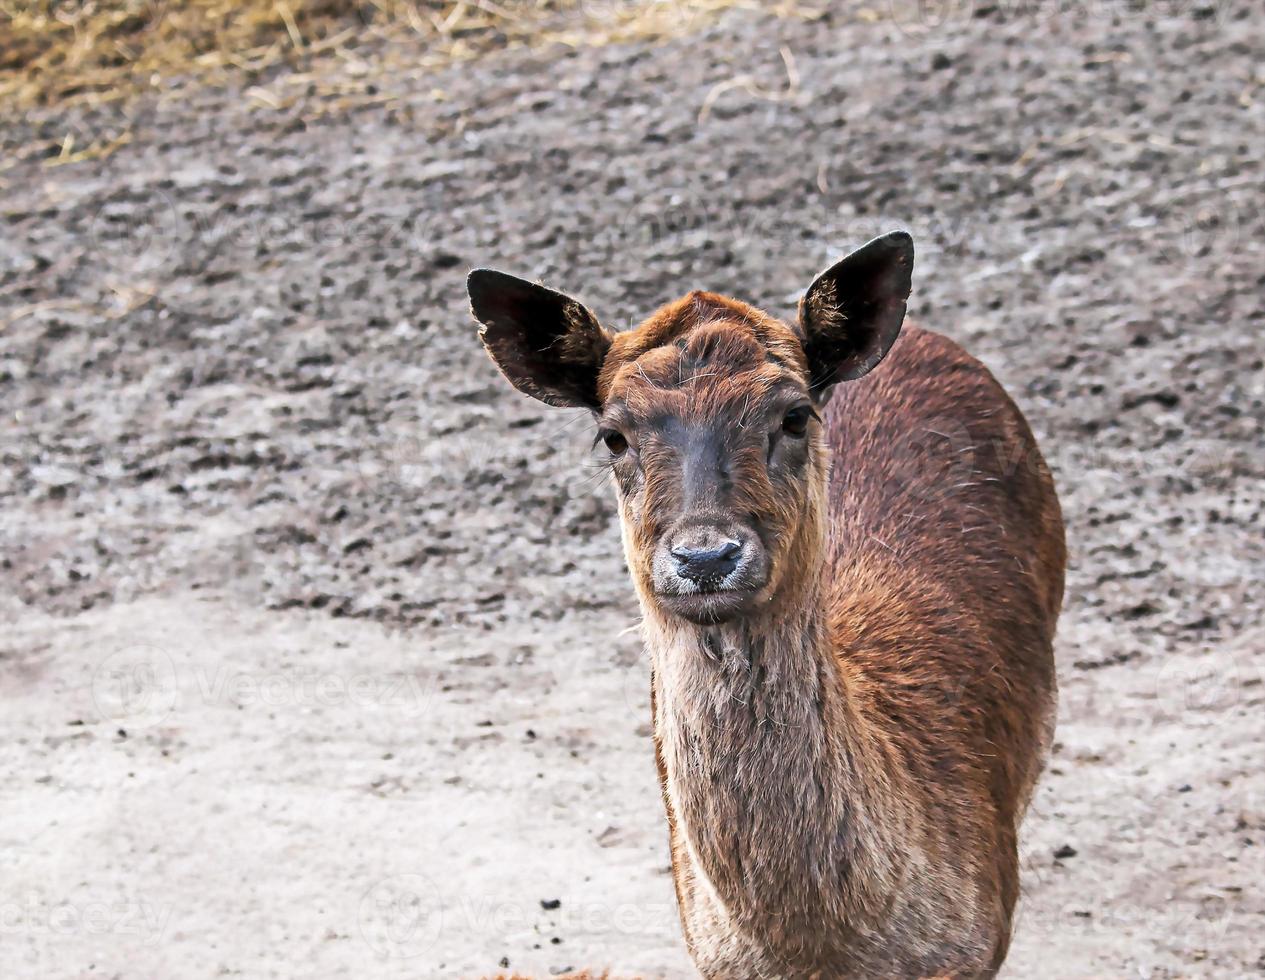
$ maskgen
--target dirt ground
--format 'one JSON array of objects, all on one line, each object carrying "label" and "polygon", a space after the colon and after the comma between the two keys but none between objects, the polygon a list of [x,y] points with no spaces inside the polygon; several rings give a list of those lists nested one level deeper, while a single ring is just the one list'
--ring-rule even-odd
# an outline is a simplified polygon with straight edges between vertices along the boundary
[{"label": "dirt ground", "polygon": [[[416,80],[365,64],[352,110],[327,112],[320,93],[270,99],[269,79],[116,108],[4,118],[0,180],[0,605],[6,626],[0,638],[0,960],[5,978],[470,977],[505,966],[538,975],[589,964],[665,979],[693,976],[678,931],[649,736],[647,678],[609,490],[590,464],[587,422],[513,394],[481,352],[465,306],[466,269],[488,264],[570,290],[617,327],[695,286],[718,289],[786,314],[819,267],[883,229],[909,227],[919,247],[911,317],[964,343],[993,369],[1024,409],[1057,475],[1072,557],[1058,649],[1062,698],[1056,747],[1024,835],[1024,894],[1007,974],[1012,977],[1243,977],[1265,973],[1265,534],[1265,212],[1265,12],[1252,2],[1077,0],[1034,4],[885,1],[808,18],[741,9],[688,24],[669,42],[503,52]],[[52,167],[22,148],[73,131],[83,142],[126,127],[132,140],[105,159]]]}]

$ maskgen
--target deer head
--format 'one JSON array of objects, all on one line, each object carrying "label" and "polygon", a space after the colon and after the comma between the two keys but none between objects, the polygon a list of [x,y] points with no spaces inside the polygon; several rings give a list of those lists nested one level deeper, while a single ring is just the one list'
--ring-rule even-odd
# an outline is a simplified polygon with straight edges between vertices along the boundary
[{"label": "deer head", "polygon": [[616,488],[628,562],[644,606],[700,624],[713,624],[770,610],[820,561],[828,461],[819,412],[836,384],[865,376],[885,356],[900,332],[911,284],[913,248],[909,234],[894,232],[871,241],[821,274],[805,292],[795,325],[781,322],[742,302],[700,290],[660,308],[636,329],[612,334],[579,302],[552,290],[493,270],[473,270],[467,282],[473,311],[487,352],[513,386],[550,405],[589,408]]}]

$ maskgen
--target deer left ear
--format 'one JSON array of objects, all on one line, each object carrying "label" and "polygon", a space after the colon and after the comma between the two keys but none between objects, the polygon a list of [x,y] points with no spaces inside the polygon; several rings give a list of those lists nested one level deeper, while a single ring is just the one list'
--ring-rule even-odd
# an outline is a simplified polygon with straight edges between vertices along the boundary
[{"label": "deer left ear", "polygon": [[469,274],[467,284],[472,313],[482,326],[478,334],[491,358],[515,388],[552,406],[601,408],[597,390],[598,377],[612,338],[587,308],[569,297],[540,285],[493,270],[477,269]]},{"label": "deer left ear", "polygon": [[833,384],[862,377],[876,366],[889,351],[900,332],[910,291],[914,251],[910,234],[896,230],[867,243],[818,276],[799,304],[799,319],[811,378],[810,389],[820,399]]}]

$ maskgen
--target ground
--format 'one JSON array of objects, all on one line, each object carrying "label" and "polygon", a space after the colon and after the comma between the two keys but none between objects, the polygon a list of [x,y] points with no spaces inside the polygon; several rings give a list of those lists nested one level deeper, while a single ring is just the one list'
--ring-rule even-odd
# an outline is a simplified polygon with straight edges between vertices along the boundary
[{"label": "ground", "polygon": [[[691,977],[675,914],[648,724],[647,678],[609,490],[588,459],[588,421],[521,398],[500,379],[476,342],[462,285],[469,267],[491,265],[571,291],[617,328],[695,286],[725,291],[783,315],[827,261],[889,227],[910,228],[918,248],[911,318],[962,342],[991,368],[1024,409],[1057,476],[1072,557],[1057,649],[1062,698],[1054,753],[1023,835],[1024,893],[1007,974],[1012,977],[1236,977],[1265,973],[1265,649],[1265,408],[1265,281],[1263,12],[1250,2],[891,3],[816,14],[735,9],[682,24],[671,41],[518,49],[423,73],[358,67],[342,103],[267,76],[97,109],[6,114],[0,182],[0,472],[2,757],[0,955],[7,977],[458,977],[592,965],[653,977]],[[114,153],[70,164],[24,151],[66,130],[84,145],[127,131]]]}]

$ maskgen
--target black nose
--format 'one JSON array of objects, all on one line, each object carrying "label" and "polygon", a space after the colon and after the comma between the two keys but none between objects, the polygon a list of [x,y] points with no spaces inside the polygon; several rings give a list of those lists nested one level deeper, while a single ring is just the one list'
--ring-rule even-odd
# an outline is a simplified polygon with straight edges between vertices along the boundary
[{"label": "black nose", "polygon": [[741,544],[728,539],[715,546],[697,548],[697,547],[676,546],[671,549],[671,553],[677,564],[677,572],[681,577],[697,583],[705,579],[715,581],[721,580],[736,568],[742,549]]}]

